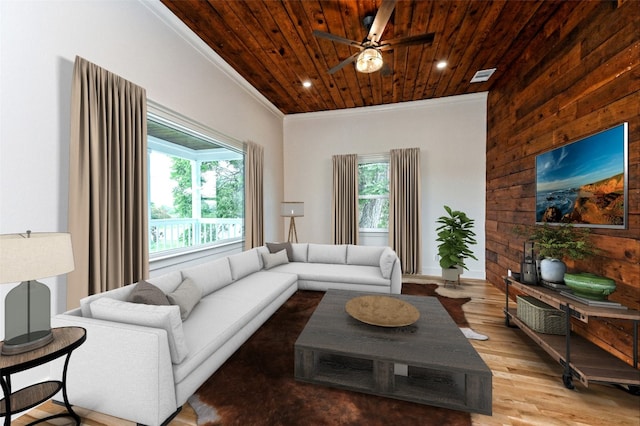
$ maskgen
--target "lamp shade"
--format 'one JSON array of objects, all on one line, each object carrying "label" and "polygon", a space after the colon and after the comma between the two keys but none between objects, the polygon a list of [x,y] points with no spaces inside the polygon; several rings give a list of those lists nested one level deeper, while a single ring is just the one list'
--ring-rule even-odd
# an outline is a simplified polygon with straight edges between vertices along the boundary
[{"label": "lamp shade", "polygon": [[364,73],[371,73],[379,70],[383,67],[383,62],[382,55],[377,49],[369,47],[363,50],[358,56],[356,60],[356,67],[357,71]]},{"label": "lamp shade", "polygon": [[74,269],[74,261],[70,233],[33,233],[28,232],[23,234],[10,234],[0,235],[0,283],[9,283],[25,281],[54,276],[69,272]]},{"label": "lamp shade", "polygon": [[281,216],[286,217],[304,217],[304,202],[281,202]]}]

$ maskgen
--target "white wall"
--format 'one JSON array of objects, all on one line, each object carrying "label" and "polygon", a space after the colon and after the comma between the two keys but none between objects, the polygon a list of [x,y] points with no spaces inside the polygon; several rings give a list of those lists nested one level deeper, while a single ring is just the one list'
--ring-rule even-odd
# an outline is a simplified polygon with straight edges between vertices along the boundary
[{"label": "white wall", "polygon": [[444,213],[443,204],[465,212],[475,220],[478,244],[473,248],[478,261],[470,260],[464,276],[471,278],[485,278],[485,257],[484,234],[485,210],[486,93],[482,93],[383,106],[285,116],[284,124],[284,156],[285,174],[284,193],[287,200],[305,202],[305,216],[296,220],[299,242],[330,243],[331,220],[332,156],[338,154],[374,154],[386,152],[394,148],[421,148],[422,181],[423,273],[427,275],[441,275],[436,257],[436,245],[435,220]]},{"label": "white wall", "polygon": [[[271,240],[283,233],[278,201],[282,199],[283,184],[282,127],[283,115],[253,90],[236,81],[237,75],[212,52],[158,1],[127,0],[63,1],[0,0],[0,234],[22,232],[29,228],[34,231],[67,231],[70,92],[73,64],[76,54],[145,88],[149,99],[240,141],[250,140],[265,146],[265,237]],[[66,296],[64,276],[42,280],[52,288],[52,314],[65,310]],[[4,311],[0,316],[0,340],[4,332]],[[7,289],[4,285],[0,293],[2,306]]]}]

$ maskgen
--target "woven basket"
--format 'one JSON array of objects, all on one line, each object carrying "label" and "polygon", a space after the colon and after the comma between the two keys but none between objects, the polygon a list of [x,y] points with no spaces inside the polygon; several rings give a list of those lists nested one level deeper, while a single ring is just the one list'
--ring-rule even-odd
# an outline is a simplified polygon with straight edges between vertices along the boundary
[{"label": "woven basket", "polygon": [[517,317],[525,323],[530,328],[540,333],[562,335],[566,335],[566,315],[563,311],[556,309],[533,297],[529,296],[517,296]]}]

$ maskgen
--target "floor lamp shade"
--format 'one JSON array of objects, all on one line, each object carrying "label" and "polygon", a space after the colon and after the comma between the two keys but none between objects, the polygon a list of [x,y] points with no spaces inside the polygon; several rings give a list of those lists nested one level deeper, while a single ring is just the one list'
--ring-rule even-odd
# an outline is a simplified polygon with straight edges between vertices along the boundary
[{"label": "floor lamp shade", "polygon": [[5,339],[2,349],[2,354],[11,355],[29,351],[47,344],[53,340],[50,327],[50,291],[47,286],[35,280],[67,273],[75,269],[70,234],[66,233],[32,233],[28,231],[23,234],[12,234],[0,235],[0,284],[20,282],[18,286],[13,288],[5,297]]},{"label": "floor lamp shade", "polygon": [[304,202],[281,202],[281,216],[286,217],[304,217]]},{"label": "floor lamp shade", "polygon": [[304,217],[304,202],[281,202],[281,216],[291,218],[290,223],[288,238],[288,242],[298,242],[296,226],[295,225],[295,217]]}]

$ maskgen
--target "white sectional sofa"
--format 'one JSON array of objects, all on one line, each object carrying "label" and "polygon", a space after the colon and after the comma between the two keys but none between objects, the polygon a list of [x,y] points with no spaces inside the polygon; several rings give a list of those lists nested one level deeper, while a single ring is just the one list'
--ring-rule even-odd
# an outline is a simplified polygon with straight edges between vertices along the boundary
[{"label": "white sectional sofa", "polygon": [[[150,284],[140,283],[84,298],[79,308],[52,317],[52,327],[79,326],[87,330],[87,341],[72,354],[67,373],[68,396],[70,404],[147,425],[165,424],[175,415],[192,394],[298,289],[313,290],[341,289],[400,294],[402,273],[399,260],[391,248],[347,245],[303,244],[277,246],[261,247],[146,280]],[[166,306],[131,302],[129,298],[143,290],[152,290],[174,303]],[[63,367],[61,360],[52,365],[54,378],[59,376]]]}]

